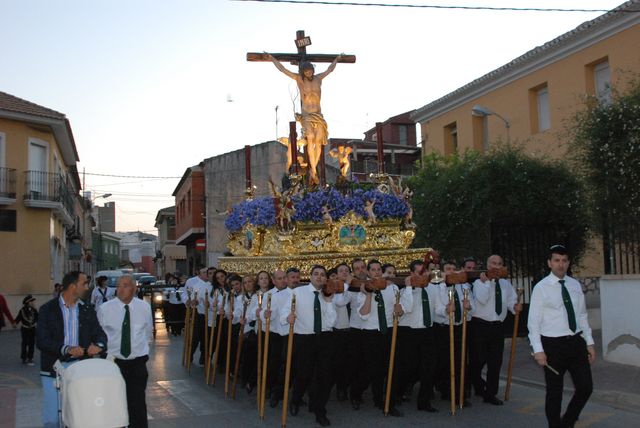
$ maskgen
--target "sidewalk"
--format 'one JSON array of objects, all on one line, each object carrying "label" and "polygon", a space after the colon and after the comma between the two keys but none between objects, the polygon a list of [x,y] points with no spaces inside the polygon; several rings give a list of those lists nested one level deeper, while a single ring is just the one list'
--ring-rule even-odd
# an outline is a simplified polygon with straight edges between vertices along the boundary
[{"label": "sidewalk", "polygon": [[[640,368],[632,366],[608,362],[603,359],[601,330],[593,330],[597,358],[592,367],[594,390],[590,400],[619,409],[640,413]],[[517,338],[516,355],[513,367],[513,382],[518,384],[537,387],[544,389],[545,385],[543,371],[535,362],[531,355],[531,349],[527,338]],[[502,371],[502,377],[506,380],[511,344],[511,339],[506,339]],[[565,390],[572,387],[571,377],[567,374],[565,378]]]}]

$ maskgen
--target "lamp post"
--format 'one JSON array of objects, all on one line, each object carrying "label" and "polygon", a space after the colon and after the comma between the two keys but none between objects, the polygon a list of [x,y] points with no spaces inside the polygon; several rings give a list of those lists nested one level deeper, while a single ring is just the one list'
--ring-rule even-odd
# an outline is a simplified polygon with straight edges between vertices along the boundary
[{"label": "lamp post", "polygon": [[[507,144],[510,144],[510,121],[501,115],[490,109],[484,106],[477,104],[472,107],[472,115],[478,117],[482,117],[486,118],[488,116],[493,115],[497,117],[503,121],[505,125],[507,136]],[[485,137],[483,143],[483,149],[485,152],[488,148],[488,139],[487,134],[485,129]]]}]

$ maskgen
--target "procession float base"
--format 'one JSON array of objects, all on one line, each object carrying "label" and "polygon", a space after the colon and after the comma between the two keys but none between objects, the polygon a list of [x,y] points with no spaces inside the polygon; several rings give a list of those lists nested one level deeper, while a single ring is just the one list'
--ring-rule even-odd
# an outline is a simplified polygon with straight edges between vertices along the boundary
[{"label": "procession float base", "polygon": [[285,270],[291,267],[297,267],[301,272],[303,277],[307,277],[312,266],[318,264],[324,266],[328,269],[344,262],[350,265],[351,261],[356,258],[360,258],[366,261],[376,259],[384,263],[389,263],[395,265],[399,274],[408,274],[408,266],[411,261],[424,258],[425,254],[432,250],[428,248],[415,248],[413,249],[401,249],[379,250],[356,251],[327,254],[314,254],[282,256],[248,256],[226,257],[219,258],[218,267],[229,272],[236,272],[242,274],[255,274],[260,271],[272,272],[278,269]]}]

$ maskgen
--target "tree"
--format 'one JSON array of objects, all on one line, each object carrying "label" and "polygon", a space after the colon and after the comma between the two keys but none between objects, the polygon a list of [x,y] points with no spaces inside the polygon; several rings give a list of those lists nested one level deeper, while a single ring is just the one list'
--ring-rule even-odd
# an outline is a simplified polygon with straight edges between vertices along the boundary
[{"label": "tree", "polygon": [[[474,151],[446,156],[432,154],[423,159],[422,166],[417,175],[410,180],[414,193],[413,204],[415,221],[418,226],[415,244],[421,246],[430,246],[441,251],[443,257],[460,259],[468,254],[483,257],[508,245],[499,241],[512,239],[501,231],[517,229],[539,234],[548,230],[548,236],[564,240],[571,248],[574,260],[578,260],[585,250],[588,219],[584,203],[584,189],[580,180],[561,162],[534,158],[526,155],[521,149],[506,145],[500,145],[485,155]],[[544,242],[545,249],[555,242]],[[527,242],[523,241],[517,245],[525,246]]]}]

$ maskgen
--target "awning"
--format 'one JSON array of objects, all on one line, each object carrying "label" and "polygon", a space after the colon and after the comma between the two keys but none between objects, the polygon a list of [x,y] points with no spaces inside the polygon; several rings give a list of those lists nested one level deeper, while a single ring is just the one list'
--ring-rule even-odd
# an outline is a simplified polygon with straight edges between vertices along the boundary
[{"label": "awning", "polygon": [[165,245],[162,250],[164,257],[176,260],[186,259],[186,246],[182,245],[175,245],[171,244],[169,245]]}]

